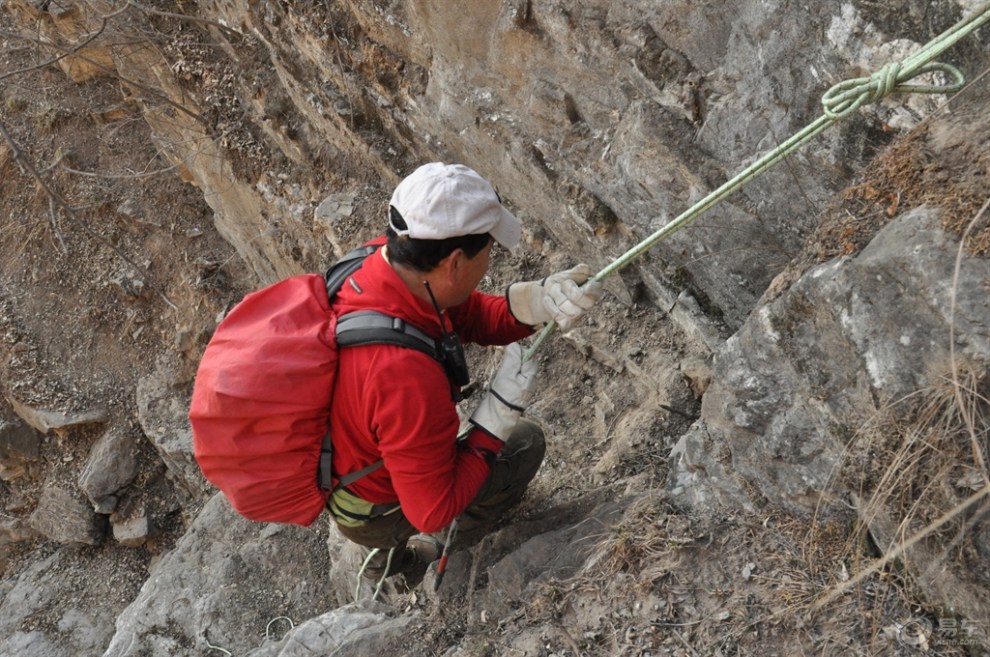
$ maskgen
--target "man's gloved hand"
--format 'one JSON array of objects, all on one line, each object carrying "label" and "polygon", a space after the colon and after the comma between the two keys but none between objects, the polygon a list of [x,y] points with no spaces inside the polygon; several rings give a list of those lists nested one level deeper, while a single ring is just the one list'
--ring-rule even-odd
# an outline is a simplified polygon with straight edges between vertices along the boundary
[{"label": "man's gloved hand", "polygon": [[522,413],[530,404],[535,386],[537,366],[535,360],[523,361],[522,346],[518,343],[512,343],[506,347],[500,367],[492,379],[489,389],[470,418],[471,423],[504,442],[508,439]]},{"label": "man's gloved hand", "polygon": [[522,323],[534,326],[552,321],[556,322],[562,331],[568,331],[580,316],[597,302],[602,294],[602,285],[600,281],[589,280],[592,275],[591,269],[588,265],[580,264],[571,269],[554,274],[541,281],[520,282],[510,285],[507,291],[507,297],[511,313]]}]

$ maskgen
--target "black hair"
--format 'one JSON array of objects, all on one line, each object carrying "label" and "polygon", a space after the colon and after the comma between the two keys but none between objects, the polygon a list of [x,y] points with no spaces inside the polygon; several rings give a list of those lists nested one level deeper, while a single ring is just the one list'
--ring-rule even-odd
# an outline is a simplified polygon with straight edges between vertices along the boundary
[{"label": "black hair", "polygon": [[394,264],[402,265],[423,273],[431,271],[443,260],[456,250],[461,249],[468,258],[473,258],[485,248],[493,239],[489,234],[472,234],[439,240],[421,239],[398,235],[393,227],[403,231],[407,226],[401,215],[395,208],[390,206],[390,223],[386,230],[388,253],[389,260]]}]

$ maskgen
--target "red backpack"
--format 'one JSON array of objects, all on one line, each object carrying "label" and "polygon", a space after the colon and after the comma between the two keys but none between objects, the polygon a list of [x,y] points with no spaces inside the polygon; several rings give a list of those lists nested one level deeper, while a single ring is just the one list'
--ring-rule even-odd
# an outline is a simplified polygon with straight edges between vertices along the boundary
[{"label": "red backpack", "polygon": [[[347,279],[377,247],[368,245],[346,255],[322,277],[313,273],[291,277],[246,296],[219,324],[204,353],[196,376],[189,414],[193,432],[194,455],[206,478],[221,490],[237,512],[251,520],[309,525],[320,515],[332,490],[329,414],[337,368],[338,347],[382,343],[414,348],[440,360],[437,340],[403,321],[371,310],[336,317],[329,302]],[[339,478],[337,487],[347,485],[381,466],[381,460],[361,470]]]}]

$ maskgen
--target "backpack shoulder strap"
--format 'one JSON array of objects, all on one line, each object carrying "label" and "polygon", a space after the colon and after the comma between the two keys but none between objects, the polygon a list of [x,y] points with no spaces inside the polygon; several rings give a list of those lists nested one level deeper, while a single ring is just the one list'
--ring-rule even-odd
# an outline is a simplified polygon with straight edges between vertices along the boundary
[{"label": "backpack shoulder strap", "polygon": [[[336,333],[338,347],[372,344],[388,344],[415,349],[439,360],[440,354],[435,340],[423,331],[399,318],[395,318],[377,311],[369,310],[345,314],[338,318]],[[357,248],[346,254],[327,270],[325,276],[328,298],[333,299],[349,276],[359,269],[366,258],[380,247],[370,245]]]},{"label": "backpack shoulder strap", "polygon": [[374,246],[363,246],[349,252],[342,257],[327,270],[324,276],[326,283],[328,298],[332,299],[341,288],[348,277],[360,268],[365,258],[375,252],[380,247]]},{"label": "backpack shoulder strap", "polygon": [[398,318],[373,310],[366,310],[345,314],[338,318],[336,330],[337,347],[343,347],[376,344],[387,344],[414,349],[440,361],[440,358],[436,340],[420,329]]},{"label": "backpack shoulder strap", "polygon": [[[372,344],[389,344],[414,349],[439,360],[440,354],[436,340],[421,330],[399,318],[395,318],[377,311],[369,310],[345,314],[338,318],[336,337],[338,347]],[[329,268],[324,276],[329,299],[333,299],[349,276],[359,269],[366,258],[380,247],[370,245],[357,248],[347,253]]]}]

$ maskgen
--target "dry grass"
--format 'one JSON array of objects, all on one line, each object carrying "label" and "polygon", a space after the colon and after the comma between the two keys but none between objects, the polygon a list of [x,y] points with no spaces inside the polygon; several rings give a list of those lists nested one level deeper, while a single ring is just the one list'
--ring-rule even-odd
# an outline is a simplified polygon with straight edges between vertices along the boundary
[{"label": "dry grass", "polygon": [[641,496],[625,514],[623,521],[598,542],[580,576],[588,585],[601,586],[623,573],[634,573],[639,586],[648,586],[671,570],[671,557],[681,547],[697,540],[689,519],[674,512],[659,494]]},{"label": "dry grass", "polygon": [[[946,656],[969,654],[967,644],[938,632],[941,622],[972,623],[972,619],[951,617],[942,603],[928,596],[916,577],[919,560],[928,559],[941,572],[977,567],[966,563],[967,544],[974,525],[990,508],[986,475],[974,450],[986,452],[990,422],[987,376],[984,370],[959,363],[932,377],[933,385],[883,409],[850,445],[849,463],[864,466],[844,470],[845,483],[858,492],[855,514],[807,519],[767,511],[762,520],[739,516],[724,518],[686,516],[668,505],[661,494],[645,495],[629,508],[621,522],[601,538],[583,570],[570,581],[556,583],[530,603],[533,616],[578,624],[581,615],[573,612],[595,600],[608,620],[608,641],[583,642],[584,656],[631,649],[622,636],[650,636],[649,645],[683,648],[683,654],[759,654],[759,649],[791,654],[844,654],[899,655],[919,651]],[[654,614],[621,614],[620,604],[630,607],[653,605]],[[955,580],[968,585],[980,577],[970,572],[968,581],[959,575]]]},{"label": "dry grass", "polygon": [[[943,622],[968,623],[980,610],[980,592],[990,585],[985,565],[973,545],[973,528],[990,513],[990,479],[984,461],[990,439],[990,381],[985,368],[956,360],[942,372],[931,373],[932,385],[883,408],[860,432],[851,445],[842,476],[844,486],[858,492],[853,498],[858,519],[848,541],[844,557],[851,565],[850,577],[822,592],[811,608],[818,611],[832,607],[856,591],[871,593],[874,607],[907,606],[913,613],[903,623],[920,622],[919,647],[938,648],[938,654],[964,654],[964,645],[932,630]],[[874,632],[893,632],[904,641],[908,626],[876,624]],[[965,637],[983,642],[987,637]]]},{"label": "dry grass", "polygon": [[[990,182],[990,154],[968,149],[957,149],[946,153],[933,150],[927,124],[923,124],[903,138],[896,141],[879,155],[858,177],[859,182],[849,187],[836,204],[829,208],[819,232],[811,242],[817,250],[816,262],[840,255],[850,255],[862,249],[879,230],[902,211],[924,205],[940,209],[944,228],[957,237],[962,235],[970,218],[975,215],[986,200],[986,191]],[[966,251],[971,255],[990,255],[990,225],[984,224],[971,231],[966,240]]]},{"label": "dry grass", "polygon": [[[910,613],[904,586],[888,576],[875,577],[854,596],[845,598],[818,614],[809,613],[823,593],[849,579],[850,520],[839,518],[815,524],[788,514],[770,512],[761,519],[738,516],[722,518],[683,515],[667,507],[659,496],[646,496],[633,505],[613,531],[602,539],[580,575],[531,601],[531,609],[542,617],[578,624],[581,616],[568,610],[587,609],[589,599],[597,601],[608,639],[585,645],[583,655],[642,654],[635,650],[660,649],[652,654],[848,654],[849,646],[856,646],[859,654],[888,654],[895,641],[881,630]],[[628,637],[639,637],[642,643],[633,645]]]},{"label": "dry grass", "polygon": [[925,526],[956,505],[966,494],[982,488],[990,479],[984,464],[990,430],[990,401],[987,397],[988,383],[985,370],[975,366],[959,365],[954,376],[950,370],[936,375],[931,386],[885,409],[861,432],[860,449],[868,453],[854,487],[863,502],[860,511],[861,520],[868,526],[881,509],[895,510],[902,519],[899,532],[902,537],[912,527]]}]

